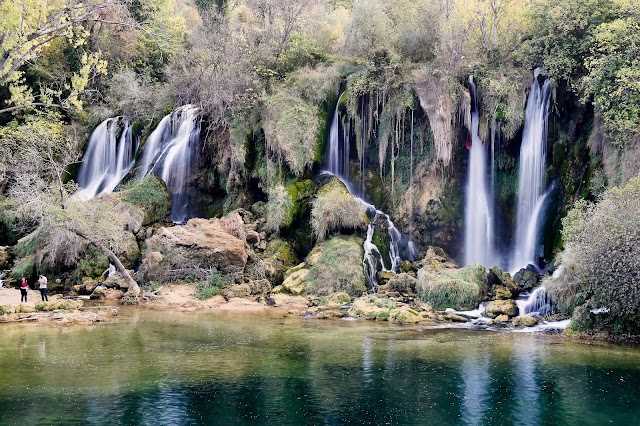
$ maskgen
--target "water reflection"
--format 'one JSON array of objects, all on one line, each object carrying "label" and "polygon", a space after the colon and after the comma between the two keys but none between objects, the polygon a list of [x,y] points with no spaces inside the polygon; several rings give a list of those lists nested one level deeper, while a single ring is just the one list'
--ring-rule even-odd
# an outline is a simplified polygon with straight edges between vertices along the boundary
[{"label": "water reflection", "polygon": [[464,424],[471,425],[479,425],[484,423],[484,416],[485,412],[489,407],[490,394],[489,389],[491,378],[489,371],[489,355],[485,349],[478,352],[474,351],[465,352],[461,364],[463,411],[462,420]]},{"label": "water reflection", "polygon": [[330,322],[268,319],[204,314],[180,314],[144,313],[131,323],[59,330],[25,326],[2,328],[3,339],[0,345],[0,424],[266,424],[289,425],[398,424],[402,425],[561,424],[640,424],[640,406],[635,398],[640,394],[640,351],[632,347],[585,347],[572,341],[521,334],[400,327],[364,322]]}]

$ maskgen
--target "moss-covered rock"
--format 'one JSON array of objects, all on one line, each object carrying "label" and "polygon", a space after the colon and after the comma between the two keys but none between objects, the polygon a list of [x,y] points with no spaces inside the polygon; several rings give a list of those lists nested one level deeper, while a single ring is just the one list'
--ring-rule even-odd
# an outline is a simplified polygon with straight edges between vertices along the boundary
[{"label": "moss-covered rock", "polygon": [[452,308],[457,309],[470,309],[476,307],[487,292],[487,278],[486,269],[481,265],[469,265],[460,269],[441,249],[430,247],[427,253],[427,257],[421,262],[422,267],[418,272],[418,281],[417,292],[421,299],[438,309]]},{"label": "moss-covered rock", "polygon": [[387,282],[388,290],[401,293],[415,293],[416,291],[417,279],[414,277],[406,273],[399,273],[401,274],[396,274]]},{"label": "moss-covered rock", "polygon": [[531,290],[538,285],[540,278],[539,274],[531,267],[527,267],[519,270],[515,275],[514,279],[520,289],[527,291]]},{"label": "moss-covered rock", "polygon": [[363,255],[362,242],[357,236],[337,236],[316,246],[308,256],[314,260],[305,279],[308,293],[318,295],[327,295],[337,292],[343,292],[355,297],[359,296],[366,291],[365,280],[362,264]]},{"label": "moss-covered rock", "polygon": [[284,273],[293,266],[299,263],[299,260],[291,245],[286,241],[279,239],[274,239],[268,243],[266,248],[262,256],[264,266],[267,277],[272,283],[277,284],[281,283],[284,277]]},{"label": "moss-covered rock", "polygon": [[522,316],[518,316],[513,319],[512,324],[516,327],[532,327],[538,324],[538,320],[534,317],[530,315],[526,315]]},{"label": "moss-covered rock", "polygon": [[506,315],[510,318],[517,316],[518,310],[516,304],[511,300],[496,300],[496,301],[489,302],[485,308],[485,314],[491,318],[495,318],[501,315]]},{"label": "moss-covered rock", "polygon": [[395,307],[395,304],[387,298],[372,295],[370,296],[365,296],[354,300],[353,304],[349,311],[349,315],[353,317],[362,318],[373,320],[388,320],[391,312]]},{"label": "moss-covered rock", "polygon": [[365,210],[361,203],[354,197],[349,192],[343,183],[338,178],[333,178],[317,192],[315,200],[313,202],[311,216],[311,223],[314,233],[321,241],[331,233],[337,231],[351,231],[357,229],[364,229],[368,221]]},{"label": "moss-covered rock", "polygon": [[171,211],[171,199],[165,183],[157,177],[153,176],[149,176],[140,181],[134,181],[117,194],[123,201],[141,209],[144,214],[142,225],[145,226],[155,223],[160,223],[166,221]]},{"label": "moss-covered rock", "polygon": [[300,269],[288,276],[284,281],[281,286],[281,290],[276,291],[279,292],[281,291],[293,295],[302,295],[307,294],[307,286],[305,281],[307,276],[309,273],[309,269]]}]

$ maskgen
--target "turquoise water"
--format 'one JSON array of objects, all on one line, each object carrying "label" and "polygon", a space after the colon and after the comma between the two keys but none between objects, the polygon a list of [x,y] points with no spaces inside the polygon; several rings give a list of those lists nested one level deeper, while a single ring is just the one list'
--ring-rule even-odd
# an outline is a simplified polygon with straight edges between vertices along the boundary
[{"label": "turquoise water", "polygon": [[61,328],[35,324],[0,326],[0,424],[125,424],[172,425],[207,424],[340,425],[363,424],[450,425],[529,425],[640,424],[640,348],[608,345],[588,345],[561,337],[514,333],[398,326],[361,321],[329,321],[269,318],[263,315],[208,313],[165,313],[129,310],[123,314],[119,324]]}]

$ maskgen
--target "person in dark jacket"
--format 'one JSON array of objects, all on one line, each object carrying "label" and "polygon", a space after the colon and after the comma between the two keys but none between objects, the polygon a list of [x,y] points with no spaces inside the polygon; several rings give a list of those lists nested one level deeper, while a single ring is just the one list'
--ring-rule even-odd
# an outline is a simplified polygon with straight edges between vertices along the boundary
[{"label": "person in dark jacket", "polygon": [[29,287],[27,282],[25,278],[23,277],[22,276],[21,286],[20,284],[21,298],[21,303],[24,302],[26,303],[27,301],[27,294]]},{"label": "person in dark jacket", "polygon": [[40,275],[38,280],[39,286],[39,290],[41,294],[42,301],[48,301],[47,290],[47,279],[44,275]]}]

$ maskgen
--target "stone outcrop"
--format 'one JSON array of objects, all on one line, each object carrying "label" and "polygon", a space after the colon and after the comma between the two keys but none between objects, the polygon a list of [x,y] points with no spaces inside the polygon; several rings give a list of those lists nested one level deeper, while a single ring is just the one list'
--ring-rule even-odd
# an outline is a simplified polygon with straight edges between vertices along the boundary
[{"label": "stone outcrop", "polygon": [[495,301],[489,302],[485,308],[486,315],[492,318],[495,318],[501,315],[505,315],[511,318],[516,316],[518,311],[516,304],[511,300],[497,300]]},{"label": "stone outcrop", "polygon": [[[251,252],[245,240],[247,234],[244,229],[242,220],[238,213],[222,219],[191,219],[184,225],[160,228],[154,236],[147,240],[147,253],[142,263],[141,274],[148,281],[157,281],[162,282],[168,279],[185,279],[193,269],[206,270],[214,269],[225,275],[241,275],[244,271]],[[168,271],[179,271],[170,274],[167,278]],[[184,270],[184,277],[180,275],[180,270]]]}]

